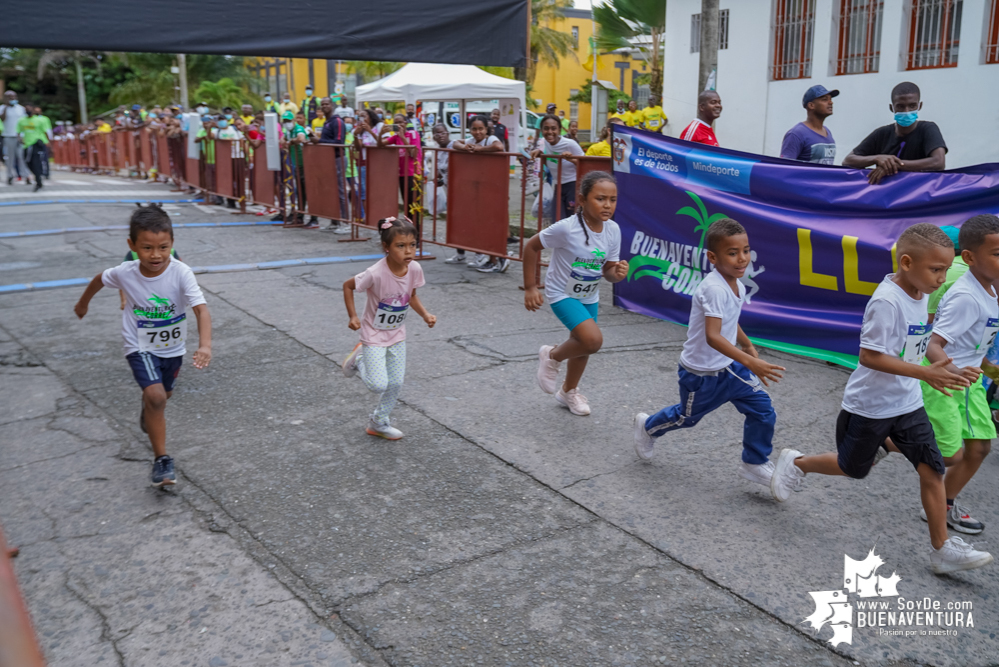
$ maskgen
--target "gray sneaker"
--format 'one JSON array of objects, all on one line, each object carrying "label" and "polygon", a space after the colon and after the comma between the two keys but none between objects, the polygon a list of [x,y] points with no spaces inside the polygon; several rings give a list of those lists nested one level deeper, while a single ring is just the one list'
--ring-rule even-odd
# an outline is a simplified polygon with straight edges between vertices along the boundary
[{"label": "gray sneaker", "polygon": [[370,420],[366,432],[367,434],[383,438],[389,440],[397,440],[402,438],[404,434],[399,430],[389,425],[381,426]]},{"label": "gray sneaker", "polygon": [[465,254],[461,253],[452,256],[445,260],[444,264],[460,264],[467,263],[467,258]]},{"label": "gray sneaker", "polygon": [[949,538],[939,550],[931,550],[930,556],[931,568],[935,573],[940,574],[973,569],[985,566],[993,561],[992,555],[987,552],[975,550],[971,544],[965,543],[958,535]]},{"label": "gray sneaker", "polygon": [[344,375],[349,378],[354,376],[357,372],[357,359],[363,350],[362,343],[358,342],[355,346],[352,351],[343,362],[342,369]]},{"label": "gray sneaker", "polygon": [[634,422],[634,446],[636,453],[640,459],[647,461],[652,459],[654,455],[654,440],[648,433],[645,427],[649,415],[643,412],[639,412],[635,417]]},{"label": "gray sneaker", "polygon": [[[947,510],[946,519],[947,525],[952,529],[956,531],[968,534],[976,534],[981,533],[984,529],[984,524],[970,516],[970,514],[966,508],[955,501],[955,504]],[[924,521],[928,521],[925,508],[920,508],[920,518]]]}]

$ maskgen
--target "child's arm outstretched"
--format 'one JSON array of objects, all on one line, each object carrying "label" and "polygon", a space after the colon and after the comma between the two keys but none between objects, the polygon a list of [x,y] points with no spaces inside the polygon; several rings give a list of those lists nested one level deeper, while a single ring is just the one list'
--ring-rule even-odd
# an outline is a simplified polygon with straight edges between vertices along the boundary
[{"label": "child's arm outstretched", "polygon": [[[926,357],[932,362],[936,362],[942,360],[950,361],[945,349],[948,341],[938,334],[933,333],[926,349]],[[974,383],[982,372],[982,368],[974,367],[957,368],[953,363],[948,363],[944,366],[950,373],[962,376],[970,383]]]},{"label": "child's arm outstretched", "polygon": [[755,348],[741,328],[741,325],[737,325],[737,342],[742,349],[731,344],[721,333],[722,321],[719,317],[705,317],[705,335],[708,345],[720,353],[738,362],[747,368],[759,378],[765,385],[769,386],[768,380],[779,383],[785,368],[767,362],[760,359]]},{"label": "child's arm outstretched", "polygon": [[540,236],[536,234],[524,247],[523,270],[524,274],[525,306],[528,311],[537,311],[543,305],[543,296],[537,288],[537,273],[540,254],[543,247]]},{"label": "child's arm outstretched", "polygon": [[952,396],[946,389],[962,389],[971,385],[963,376],[950,372],[946,367],[952,363],[952,358],[941,359],[928,366],[923,366],[912,363],[906,362],[901,358],[866,348],[861,348],[859,358],[860,364],[873,370],[901,376],[914,378],[925,382],[929,385],[947,396]]},{"label": "child's arm outstretched", "polygon": [[436,316],[427,311],[418,297],[414,288],[411,296],[410,305],[415,312],[425,321],[429,328],[433,328],[437,320]]},{"label": "child's arm outstretched", "polygon": [[195,367],[201,369],[207,367],[211,360],[212,354],[211,350],[212,336],[212,332],[211,317],[208,308],[206,304],[199,304],[192,308],[197,320],[199,339],[199,346],[193,356],[193,363]]},{"label": "child's arm outstretched", "polygon": [[354,299],[354,292],[356,289],[355,277],[352,277],[343,283],[344,296],[346,309],[349,317],[349,322],[348,327],[352,330],[359,330],[361,326],[360,320],[356,313]]},{"label": "child's arm outstretched", "polygon": [[73,308],[75,313],[81,320],[88,312],[89,303],[95,294],[103,288],[102,274],[97,274],[88,285],[78,301]]}]

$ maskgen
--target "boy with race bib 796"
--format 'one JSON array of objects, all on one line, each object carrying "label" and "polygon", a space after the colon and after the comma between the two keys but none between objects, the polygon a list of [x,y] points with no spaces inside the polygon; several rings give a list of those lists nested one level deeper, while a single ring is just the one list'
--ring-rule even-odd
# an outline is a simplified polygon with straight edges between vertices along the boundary
[{"label": "boy with race bib 796", "polygon": [[152,485],[159,487],[174,485],[176,481],[173,459],[166,454],[165,407],[179,373],[186,350],[187,326],[186,313],[188,308],[193,310],[197,319],[199,346],[193,357],[195,368],[205,368],[211,360],[211,319],[206,302],[194,275],[188,266],[171,256],[174,239],[170,218],[157,204],[135,210],[131,216],[128,245],[138,258],[106,270],[92,279],[73,310],[81,320],[88,311],[90,299],[104,286],[122,291],[128,304],[122,315],[122,329],[126,358],[143,393],[140,427],[148,434],[155,456],[151,477]]}]

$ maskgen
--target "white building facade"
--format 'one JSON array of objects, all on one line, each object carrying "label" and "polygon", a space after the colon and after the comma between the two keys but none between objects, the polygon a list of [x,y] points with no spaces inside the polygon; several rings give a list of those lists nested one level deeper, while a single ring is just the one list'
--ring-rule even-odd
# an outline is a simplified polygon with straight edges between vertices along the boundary
[{"label": "white building facade", "polygon": [[[919,118],[937,122],[948,146],[947,167],[952,168],[999,161],[999,0],[721,0],[721,35],[716,88],[725,107],[714,128],[722,147],[777,157],[785,131],[806,118],[801,96],[814,84],[841,91],[834,103],[834,114],[826,122],[837,143],[836,165],[873,129],[894,122],[889,107],[891,89],[900,82],[911,81],[921,88],[923,107]],[[698,81],[700,0],[670,0],[667,5],[664,63],[663,107],[669,118],[668,133],[676,137],[695,116]]]}]

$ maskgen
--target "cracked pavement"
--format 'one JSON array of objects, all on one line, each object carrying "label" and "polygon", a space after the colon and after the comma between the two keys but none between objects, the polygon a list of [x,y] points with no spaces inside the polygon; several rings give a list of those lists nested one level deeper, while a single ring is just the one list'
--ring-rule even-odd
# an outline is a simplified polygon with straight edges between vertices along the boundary
[{"label": "cracked pavement", "polygon": [[[777,506],[766,490],[737,478],[742,419],[730,406],[660,443],[653,463],[640,463],[631,448],[631,418],[676,400],[675,369],[685,329],[613,308],[605,287],[600,317],[606,347],[591,360],[581,388],[594,407],[591,417],[574,417],[536,387],[537,346],[565,338],[551,312],[528,313],[523,308],[516,263],[502,276],[429,260],[421,299],[440,321],[435,329],[410,324],[406,381],[393,421],[407,436],[396,443],[370,438],[363,431],[374,397],[338,369],[357,337],[347,329],[340,285],[368,262],[198,276],[214,321],[213,364],[202,372],[185,363],[167,412],[168,450],[176,458],[181,484],[169,493],[148,487],[150,449],[138,426],[139,391],[122,356],[117,294],[103,290],[82,322],[72,315],[77,289],[0,296],[0,520],[9,542],[22,548],[14,566],[50,665],[349,665],[433,667],[449,665],[986,665],[999,653],[999,576],[994,568],[944,577],[930,575],[914,473],[900,457],[888,457],[866,481],[812,479],[790,502]],[[904,596],[974,601],[975,625],[954,637],[898,638],[856,628],[852,645],[831,646],[800,624],[814,609],[807,592],[838,588],[845,553],[860,560],[875,543]],[[379,252],[375,243],[337,243],[340,237],[322,232],[256,227],[177,229],[176,247],[188,264],[206,265]],[[846,372],[823,364],[768,352],[789,369],[773,395],[778,414],[776,444],[813,452],[829,450]],[[123,232],[6,239],[0,246],[0,284],[90,276],[124,256]],[[0,231],[125,223],[128,205],[42,205],[4,208]],[[994,525],[999,508],[993,489],[997,462],[990,458],[962,497],[987,525]],[[176,223],[244,218],[176,204]]]}]

